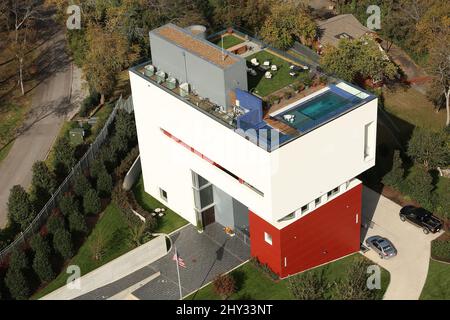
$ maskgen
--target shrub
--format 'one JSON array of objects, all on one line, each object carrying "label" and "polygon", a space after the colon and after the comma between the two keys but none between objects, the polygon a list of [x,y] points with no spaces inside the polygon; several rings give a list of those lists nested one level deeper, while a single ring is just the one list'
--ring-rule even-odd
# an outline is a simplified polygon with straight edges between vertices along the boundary
[{"label": "shrub", "polygon": [[57,142],[54,148],[54,155],[53,164],[57,175],[60,179],[65,177],[76,163],[76,160],[74,155],[75,149],[71,144],[67,137],[61,137]]},{"label": "shrub", "polygon": [[376,299],[377,290],[370,290],[367,286],[367,268],[370,264],[363,260],[359,260],[352,263],[352,264],[347,271],[346,276],[339,281],[335,285],[335,298],[341,300],[371,300]]},{"label": "shrub", "polygon": [[101,203],[97,191],[91,188],[85,193],[83,197],[83,201],[84,213],[87,214],[95,214],[99,212],[101,208]]},{"label": "shrub", "polygon": [[53,245],[55,249],[64,259],[68,259],[72,257],[73,253],[73,249],[71,236],[69,232],[65,229],[63,228],[59,228],[54,234],[53,241]]},{"label": "shrub", "polygon": [[73,213],[79,213],[79,206],[77,201],[76,200],[73,195],[69,194],[66,194],[60,199],[59,204],[59,210],[60,208],[62,214],[67,217],[68,216]]},{"label": "shrub", "polygon": [[131,150],[125,158],[121,161],[120,165],[116,168],[115,173],[116,178],[119,179],[123,179],[139,155],[139,148],[136,146]]},{"label": "shrub", "polygon": [[289,278],[289,288],[296,299],[301,300],[321,300],[325,299],[325,295],[327,291],[328,285],[323,276],[323,272],[311,271]]},{"label": "shrub", "polygon": [[433,257],[440,260],[450,261],[450,240],[445,241],[437,239],[437,240],[432,241],[431,252]]},{"label": "shrub", "polygon": [[106,171],[106,167],[102,159],[95,159],[90,167],[90,172],[92,177],[94,178],[98,178],[98,176],[102,173]]},{"label": "shrub", "polygon": [[55,274],[53,271],[49,257],[45,254],[41,252],[37,252],[34,257],[32,267],[33,265],[33,269],[38,276],[41,281],[44,282],[48,282],[52,280],[55,276]]},{"label": "shrub", "polygon": [[213,281],[213,286],[215,293],[219,295],[222,299],[226,299],[230,297],[231,295],[235,293],[236,289],[235,281],[232,275],[230,274],[225,274],[223,275],[218,275]]},{"label": "shrub", "polygon": [[85,175],[83,174],[78,174],[75,179],[74,182],[73,186],[75,194],[78,196],[83,197],[86,193],[87,191],[91,189],[91,185],[89,181]]},{"label": "shrub", "polygon": [[423,167],[419,166],[414,166],[405,181],[405,190],[409,195],[423,206],[427,208],[431,209],[432,205],[432,197],[433,183],[432,185],[433,180],[431,176]]},{"label": "shrub", "polygon": [[88,116],[91,111],[97,106],[99,105],[100,101],[100,95],[97,91],[93,91],[84,99],[79,112],[79,116],[84,117]]},{"label": "shrub", "polygon": [[30,243],[30,245],[34,252],[41,252],[47,255],[48,256],[50,256],[51,252],[51,251],[50,247],[48,243],[40,234],[36,234],[31,240]]},{"label": "shrub", "polygon": [[8,288],[11,295],[14,299],[19,300],[24,300],[28,298],[30,290],[25,274],[28,267],[28,262],[25,254],[21,249],[16,249],[11,255],[8,270],[5,279],[5,283]]},{"label": "shrub", "polygon": [[31,187],[32,192],[31,197],[34,201],[37,209],[41,209],[50,198],[55,188],[55,180],[53,175],[44,161],[38,161],[33,164],[32,171],[32,189]]},{"label": "shrub", "polygon": [[102,197],[106,197],[110,196],[113,188],[113,183],[111,175],[110,176],[107,172],[105,168],[104,171],[100,172],[97,179],[97,190]]},{"label": "shrub", "polygon": [[31,242],[31,246],[35,254],[32,265],[33,269],[38,276],[42,282],[46,282],[51,281],[54,277],[54,272],[53,272],[50,260],[50,248],[46,241],[38,234],[32,238]]},{"label": "shrub", "polygon": [[48,220],[47,223],[47,229],[50,234],[55,235],[56,232],[61,229],[65,228],[65,224],[63,219],[58,215],[53,214]]},{"label": "shrub", "polygon": [[399,150],[395,150],[394,152],[392,168],[391,169],[383,178],[382,180],[383,184],[399,189],[403,180],[404,174],[403,164],[402,160],[400,156],[400,152]]},{"label": "shrub", "polygon": [[69,229],[71,232],[75,232],[86,233],[88,230],[86,222],[84,216],[82,215],[78,212],[72,212],[68,217]]},{"label": "shrub", "polygon": [[279,280],[279,276],[266,264],[260,262],[257,258],[253,257],[250,260],[254,266],[261,270],[262,271],[270,277],[273,281]]},{"label": "shrub", "polygon": [[19,300],[24,300],[28,299],[30,293],[30,289],[24,274],[22,271],[13,269],[14,268],[9,268],[6,275],[5,279],[5,283],[8,288],[12,298]]},{"label": "shrub", "polygon": [[22,230],[24,230],[28,227],[35,217],[35,213],[33,207],[30,197],[23,187],[19,185],[15,185],[11,189],[7,204],[8,210],[8,215],[10,220],[19,224]]}]

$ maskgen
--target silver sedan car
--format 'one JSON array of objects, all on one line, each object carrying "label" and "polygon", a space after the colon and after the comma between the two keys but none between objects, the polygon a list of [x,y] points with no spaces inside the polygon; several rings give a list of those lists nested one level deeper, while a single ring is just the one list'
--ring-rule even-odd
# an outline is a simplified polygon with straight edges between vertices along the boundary
[{"label": "silver sedan car", "polygon": [[393,244],[387,239],[380,236],[371,236],[373,237],[369,237],[366,241],[367,246],[374,250],[374,251],[378,253],[381,259],[388,259],[393,257],[397,255],[397,251]]}]

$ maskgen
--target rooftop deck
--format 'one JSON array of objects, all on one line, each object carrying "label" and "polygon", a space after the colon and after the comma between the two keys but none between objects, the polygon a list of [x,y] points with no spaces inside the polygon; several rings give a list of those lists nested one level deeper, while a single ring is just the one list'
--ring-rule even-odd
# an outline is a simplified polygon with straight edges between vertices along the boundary
[{"label": "rooftop deck", "polygon": [[[247,71],[256,70],[248,73],[249,92],[263,101],[263,116],[260,122],[246,128],[245,137],[259,146],[270,152],[303,135],[375,98],[370,94],[335,78],[328,77],[290,56],[267,46],[254,39],[238,34],[224,32],[210,39],[212,45],[205,44],[203,39],[199,44],[193,43],[192,38],[177,29],[161,27],[155,31],[170,39],[188,50],[199,50],[198,55],[208,60],[222,56],[221,49],[216,47],[213,43],[222,44],[221,38],[224,37],[224,48],[227,41],[227,48],[236,48],[242,51],[232,53],[238,56],[243,54],[247,61]],[[161,79],[155,74],[147,74],[145,67],[152,62],[147,62],[130,69],[132,71],[222,124],[242,135],[242,131],[238,119],[242,115],[243,109],[235,106],[227,111],[223,108],[202,97],[201,92],[191,91],[182,91],[178,83],[170,83],[165,79]],[[255,57],[260,64],[256,66],[250,62]],[[265,73],[270,70],[273,78],[266,78]],[[253,137],[246,129],[256,129]],[[267,134],[259,134],[260,130],[268,130]],[[239,49],[242,45],[249,47],[243,51]],[[271,69],[272,65],[276,65],[276,70]]]}]

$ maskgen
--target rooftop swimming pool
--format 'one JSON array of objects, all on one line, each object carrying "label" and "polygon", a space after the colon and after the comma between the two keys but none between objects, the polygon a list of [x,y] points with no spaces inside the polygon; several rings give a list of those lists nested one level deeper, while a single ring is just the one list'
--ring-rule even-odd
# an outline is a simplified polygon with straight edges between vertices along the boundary
[{"label": "rooftop swimming pool", "polygon": [[328,121],[333,119],[357,106],[368,98],[373,96],[355,89],[347,84],[343,83],[337,86],[332,85],[325,91],[307,100],[283,110],[272,116],[279,120],[296,129],[301,133],[306,132]]}]

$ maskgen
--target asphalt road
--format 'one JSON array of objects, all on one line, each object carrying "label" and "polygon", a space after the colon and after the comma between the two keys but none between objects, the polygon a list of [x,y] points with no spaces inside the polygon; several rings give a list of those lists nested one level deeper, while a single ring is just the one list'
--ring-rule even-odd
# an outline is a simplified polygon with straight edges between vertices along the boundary
[{"label": "asphalt road", "polygon": [[4,227],[7,223],[7,203],[10,189],[15,185],[21,185],[26,188],[30,185],[32,176],[31,169],[34,162],[40,160],[44,160],[55,139],[64,120],[70,109],[70,92],[72,78],[71,63],[65,49],[64,33],[60,32],[49,41],[40,62],[43,68],[39,75],[42,81],[32,92],[32,108],[8,155],[0,164],[0,227]]}]

